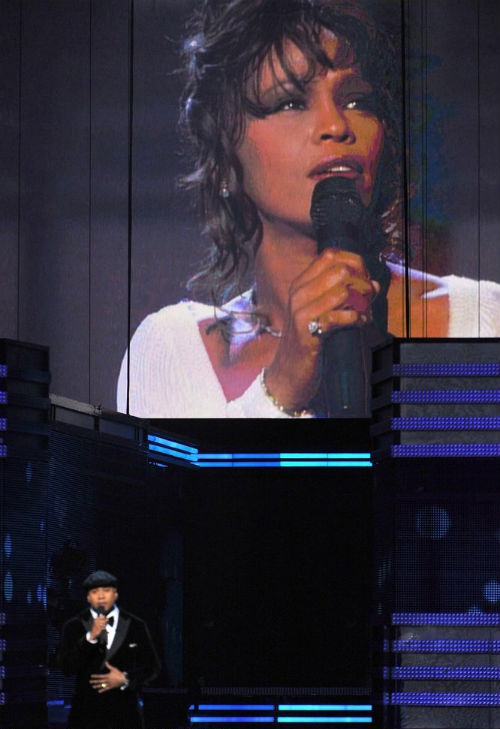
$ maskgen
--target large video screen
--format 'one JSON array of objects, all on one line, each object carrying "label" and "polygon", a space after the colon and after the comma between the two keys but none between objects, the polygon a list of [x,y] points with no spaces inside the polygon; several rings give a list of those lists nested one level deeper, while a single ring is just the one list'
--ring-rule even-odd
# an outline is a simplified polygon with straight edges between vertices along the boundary
[{"label": "large video screen", "polygon": [[52,393],[145,418],[260,418],[361,417],[369,414],[370,349],[389,334],[400,337],[500,337],[499,92],[499,7],[493,0],[458,4],[452,0],[362,0],[349,6],[332,0],[231,2],[108,0],[101,2],[5,3],[5,36],[5,183],[0,335],[51,346]]}]

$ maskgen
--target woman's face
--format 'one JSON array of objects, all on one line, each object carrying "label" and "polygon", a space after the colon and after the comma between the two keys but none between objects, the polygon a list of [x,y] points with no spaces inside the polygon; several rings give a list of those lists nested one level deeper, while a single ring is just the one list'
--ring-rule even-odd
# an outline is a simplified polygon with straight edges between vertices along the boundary
[{"label": "woman's face", "polygon": [[[313,189],[318,182],[328,176],[351,178],[365,207],[370,203],[384,142],[383,126],[373,110],[372,87],[361,77],[359,69],[355,65],[345,68],[320,68],[303,92],[297,91],[274,56],[264,62],[261,72],[259,99],[266,109],[265,118],[247,117],[244,133],[236,151],[244,171],[244,189],[258,209],[264,224],[294,229],[311,236],[310,206]],[[305,77],[308,67],[307,59],[294,43],[288,42],[284,45],[289,65],[297,77]],[[325,30],[323,36],[323,48],[334,60],[338,41],[332,33]]]}]

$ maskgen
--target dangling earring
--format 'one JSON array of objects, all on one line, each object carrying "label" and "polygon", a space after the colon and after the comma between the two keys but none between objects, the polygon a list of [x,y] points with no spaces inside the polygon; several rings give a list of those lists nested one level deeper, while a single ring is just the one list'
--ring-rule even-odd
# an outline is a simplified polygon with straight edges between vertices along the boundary
[{"label": "dangling earring", "polygon": [[230,191],[228,185],[227,179],[223,179],[220,186],[219,190],[219,194],[221,198],[226,199],[230,197]]}]

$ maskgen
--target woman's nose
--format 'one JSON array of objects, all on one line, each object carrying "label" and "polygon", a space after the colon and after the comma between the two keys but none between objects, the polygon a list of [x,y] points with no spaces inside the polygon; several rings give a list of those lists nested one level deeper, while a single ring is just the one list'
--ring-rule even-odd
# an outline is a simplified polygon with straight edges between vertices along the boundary
[{"label": "woman's nose", "polygon": [[324,141],[333,140],[337,142],[351,143],[354,142],[354,134],[350,126],[349,121],[344,112],[344,109],[335,102],[335,100],[330,97],[318,100],[317,109],[317,115],[314,133],[314,142],[319,143]]}]

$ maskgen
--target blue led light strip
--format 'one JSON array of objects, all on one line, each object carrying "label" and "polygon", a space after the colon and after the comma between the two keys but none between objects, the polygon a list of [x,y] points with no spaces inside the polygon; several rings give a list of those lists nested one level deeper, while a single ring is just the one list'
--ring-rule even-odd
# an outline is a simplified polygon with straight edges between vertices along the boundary
[{"label": "blue led light strip", "polygon": [[443,376],[447,377],[452,376],[500,376],[500,363],[496,362],[485,362],[481,363],[473,362],[463,362],[435,363],[424,362],[420,363],[407,363],[393,364],[392,371],[394,376],[399,377],[424,376]]},{"label": "blue led light strip", "polygon": [[190,723],[215,723],[219,724],[234,723],[274,723],[274,717],[257,717],[253,716],[249,717],[241,716],[236,717],[224,716],[206,716],[202,717],[190,717]]},{"label": "blue led light strip", "polygon": [[213,454],[207,453],[199,454],[196,465],[200,467],[234,467],[243,468],[262,467],[266,468],[275,467],[372,467],[369,453],[298,453],[219,453]]},{"label": "blue led light strip", "polygon": [[[214,716],[213,714],[190,716],[190,722],[194,724],[212,723],[218,723],[222,725],[230,723],[280,723],[309,724],[338,724],[342,723],[357,724],[365,724],[372,723],[372,716],[362,716],[356,715],[344,716],[338,714],[345,712],[372,712],[372,704],[229,704],[202,704],[196,705],[192,704],[189,708],[189,712],[198,711],[212,712],[217,711],[227,712],[232,711],[245,712],[237,715],[227,714]],[[272,715],[264,716],[247,715],[249,711],[253,712],[260,711],[272,712]],[[282,716],[279,712],[295,713],[295,716]],[[324,715],[310,716],[314,712],[320,712]],[[325,715],[334,711],[334,715]],[[300,716],[297,712],[303,712]]]},{"label": "blue led light strip", "polygon": [[195,708],[200,711],[223,711],[242,710],[265,711],[274,711],[276,705],[272,704],[203,704],[199,704],[196,708],[194,705],[189,706],[189,710],[195,710]]},{"label": "blue led light strip", "polygon": [[[390,669],[390,677],[394,680],[423,680],[423,679],[440,681],[451,680],[480,680],[485,681],[496,680],[500,680],[500,667],[493,666],[398,666]],[[385,672],[387,677],[389,674],[389,668]]]},{"label": "blue led light strip", "polygon": [[0,444],[0,457],[7,457],[7,446],[3,444]]},{"label": "blue led light strip", "polygon": [[186,462],[201,468],[260,468],[293,467],[372,467],[370,453],[307,453],[301,452],[289,453],[200,453],[196,448],[156,435],[148,434],[148,449],[152,452],[157,453]]},{"label": "blue led light strip", "polygon": [[0,377],[7,377],[8,375],[8,366],[5,364],[0,364]]},{"label": "blue led light strip", "polygon": [[395,640],[391,643],[393,652],[441,653],[500,653],[500,640],[439,639],[435,640]]},{"label": "blue led light strip", "polygon": [[0,418],[0,431],[4,431],[7,430],[7,419],[5,418]]},{"label": "blue led light strip", "polygon": [[391,392],[391,402],[395,404],[400,403],[496,403],[500,402],[500,389],[466,390],[438,390],[396,390]]},{"label": "blue led light strip", "polygon": [[497,692],[493,693],[445,693],[423,692],[394,692],[384,702],[393,705],[417,705],[440,706],[500,706],[500,696]]},{"label": "blue led light strip", "polygon": [[500,456],[500,444],[495,443],[451,444],[429,444],[411,444],[395,445],[391,446],[391,454],[393,458],[402,457],[496,457]]},{"label": "blue led light strip", "polygon": [[7,392],[5,391],[0,391],[0,404],[7,404]]},{"label": "blue led light strip", "polygon": [[500,417],[484,416],[486,417],[452,417],[426,416],[424,417],[397,417],[391,418],[391,428],[394,430],[496,430],[500,429]]},{"label": "blue led light strip", "polygon": [[478,612],[458,613],[417,613],[402,612],[398,613],[393,613],[391,617],[391,624],[400,626],[407,625],[411,626],[424,625],[444,625],[453,626],[457,625],[470,626],[496,626],[500,625],[500,614],[496,613],[482,613]]},{"label": "blue led light strip", "polygon": [[183,452],[170,448],[161,445],[151,444],[148,447],[149,450],[155,452],[176,458],[185,461],[196,463],[197,459],[196,455]]},{"label": "blue led light strip", "polygon": [[157,445],[167,447],[173,449],[177,452],[183,453],[194,456],[198,454],[198,450],[197,448],[162,437],[151,434],[148,434],[148,441]]}]

